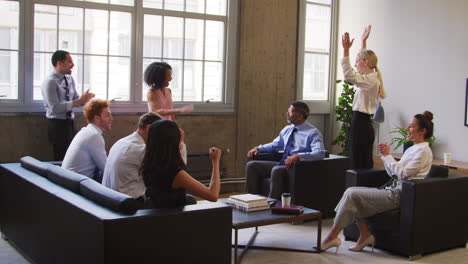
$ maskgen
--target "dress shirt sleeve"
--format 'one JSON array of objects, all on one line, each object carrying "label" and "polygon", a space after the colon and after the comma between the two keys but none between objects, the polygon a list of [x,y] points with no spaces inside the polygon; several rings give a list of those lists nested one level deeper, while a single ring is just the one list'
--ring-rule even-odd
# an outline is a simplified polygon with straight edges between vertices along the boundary
[{"label": "dress shirt sleeve", "polygon": [[56,114],[65,113],[72,110],[72,106],[73,102],[72,101],[66,102],[61,102],[57,90],[59,89],[58,84],[56,80],[51,79],[44,82],[43,87],[44,95],[44,99],[49,107],[50,107],[51,111]]},{"label": "dress shirt sleeve", "polygon": [[[425,160],[425,156],[424,151],[417,151],[415,152],[409,153],[410,157],[405,157],[406,152],[398,163],[391,155],[383,156],[380,158],[383,160],[385,168],[389,176],[396,175],[400,179],[410,179],[415,176],[420,172],[422,168],[422,164]],[[405,158],[405,163],[403,166],[402,162]]]},{"label": "dress shirt sleeve", "polygon": [[298,153],[299,156],[301,161],[310,161],[321,160],[325,158],[325,153],[322,135],[321,134],[318,130],[316,130],[312,133],[311,138],[310,147],[311,151],[309,152]]},{"label": "dress shirt sleeve", "polygon": [[[71,78],[73,84],[74,94],[74,95],[72,99],[73,100],[79,99],[80,95],[78,93],[76,89],[76,83],[74,79],[73,78],[72,76]],[[71,106],[70,109],[68,110],[71,110]]]},{"label": "dress shirt sleeve", "polygon": [[96,165],[99,169],[101,174],[103,173],[105,166],[107,158],[107,154],[106,154],[104,138],[99,134],[95,134],[90,137],[89,144],[87,147],[89,152],[89,154]]},{"label": "dress shirt sleeve", "polygon": [[363,90],[378,87],[380,86],[375,83],[379,80],[373,76],[366,75],[360,74],[355,72],[350,63],[350,59],[348,55],[342,59],[342,67],[345,80],[349,81]]},{"label": "dress shirt sleeve", "polygon": [[290,126],[285,126],[281,131],[278,137],[277,137],[271,142],[257,147],[259,152],[262,153],[266,152],[267,153],[278,152],[279,150],[283,150],[285,147],[285,140],[287,133],[289,127],[290,129]]},{"label": "dress shirt sleeve", "polygon": [[258,151],[261,153],[265,152],[270,153],[279,151],[284,149],[284,141],[282,136],[281,134],[276,138],[275,138],[272,142],[258,146]]}]

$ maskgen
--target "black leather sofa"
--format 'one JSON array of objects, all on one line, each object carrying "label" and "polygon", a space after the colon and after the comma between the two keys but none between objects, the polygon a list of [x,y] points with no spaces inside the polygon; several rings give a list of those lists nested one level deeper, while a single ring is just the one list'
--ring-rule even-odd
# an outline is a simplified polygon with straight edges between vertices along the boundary
[{"label": "black leather sofa", "polygon": [[[367,218],[370,231],[374,234],[376,241],[376,247],[383,249],[408,257],[413,260],[418,258],[425,254],[456,247],[464,247],[468,241],[468,212],[466,208],[468,201],[468,176],[449,175],[447,168],[433,165],[426,179],[403,181],[400,208],[384,212],[371,217]],[[378,187],[384,184],[389,178],[384,169],[367,169],[365,170],[348,170],[347,175],[347,187],[356,186]],[[346,240],[358,241],[359,231],[355,223],[343,229]]]},{"label": "black leather sofa", "polygon": [[0,164],[0,229],[3,237],[9,241],[34,263],[213,263],[231,263],[231,237],[232,211],[230,207],[220,203],[205,203],[174,209],[139,209],[139,204],[129,196],[109,189],[86,177],[47,163],[38,161],[30,157],[23,157],[20,163]]},{"label": "black leather sofa", "polygon": [[[288,168],[289,189],[284,192],[290,191],[292,196],[292,203],[321,211],[324,219],[335,215],[334,210],[345,190],[345,176],[346,172],[350,167],[350,158],[331,154],[326,154],[326,159],[315,161],[297,161],[290,170]],[[257,160],[268,160],[279,161],[282,155],[281,153],[258,153],[255,158]],[[261,195],[268,196],[270,189],[270,177],[264,179]]]}]

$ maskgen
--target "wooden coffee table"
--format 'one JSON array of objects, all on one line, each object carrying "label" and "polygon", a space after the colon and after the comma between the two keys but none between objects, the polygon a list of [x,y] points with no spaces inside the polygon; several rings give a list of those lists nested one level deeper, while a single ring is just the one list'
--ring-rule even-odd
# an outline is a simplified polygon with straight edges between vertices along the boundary
[{"label": "wooden coffee table", "polygon": [[[320,253],[322,215],[320,211],[315,210],[304,207],[304,212],[298,215],[276,214],[272,214],[271,209],[251,212],[246,212],[233,208],[232,213],[232,227],[235,231],[234,252],[234,263],[240,263],[242,258],[249,248],[258,249],[292,251],[299,252]],[[311,246],[311,250],[288,248],[274,247],[256,246],[252,245],[258,233],[258,227],[263,226],[282,223],[286,223],[301,222],[307,220],[318,220],[317,241],[316,247]],[[238,229],[251,228],[255,226],[255,230],[250,239],[246,245],[238,245]],[[240,255],[238,255],[238,248],[244,248]],[[225,202],[226,199],[221,199],[220,202]],[[280,201],[276,202],[279,206]]]}]

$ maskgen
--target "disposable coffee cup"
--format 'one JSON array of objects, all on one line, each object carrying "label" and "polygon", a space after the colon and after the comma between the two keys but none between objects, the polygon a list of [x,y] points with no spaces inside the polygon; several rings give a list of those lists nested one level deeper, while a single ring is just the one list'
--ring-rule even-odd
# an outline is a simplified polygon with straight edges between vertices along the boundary
[{"label": "disposable coffee cup", "polygon": [[444,153],[444,163],[445,165],[449,165],[451,163],[452,157],[452,153]]},{"label": "disposable coffee cup", "polygon": [[282,196],[282,206],[287,207],[289,207],[291,203],[291,194],[289,193],[283,193]]}]

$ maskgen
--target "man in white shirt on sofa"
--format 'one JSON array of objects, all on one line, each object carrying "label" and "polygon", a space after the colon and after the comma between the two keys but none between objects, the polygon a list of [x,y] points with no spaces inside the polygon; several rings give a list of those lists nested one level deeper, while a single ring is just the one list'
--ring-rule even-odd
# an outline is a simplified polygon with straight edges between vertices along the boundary
[{"label": "man in white shirt on sofa", "polygon": [[140,164],[143,158],[149,129],[152,123],[153,123],[163,118],[152,111],[141,116],[139,120],[137,130],[128,136],[117,141],[110,150],[107,162],[104,171],[102,184],[105,186],[138,199],[144,195],[146,189],[142,178],[139,173]]},{"label": "man in white shirt on sofa", "polygon": [[[145,153],[146,143],[150,126],[155,122],[163,118],[158,113],[150,112],[141,116],[138,123],[137,130],[128,136],[117,141],[110,150],[104,171],[102,183],[105,186],[117,191],[128,195],[134,198],[139,199],[143,202],[146,189],[145,185],[139,171],[142,160]],[[184,146],[181,150],[181,156],[185,163],[187,159],[187,152]]]},{"label": "man in white shirt on sofa", "polygon": [[100,99],[94,99],[87,102],[83,108],[83,113],[88,124],[87,126],[82,128],[75,136],[66,152],[62,165],[63,168],[92,178],[98,182],[101,182],[103,173],[107,158],[105,147],[105,142],[102,134],[105,131],[110,131],[113,119],[111,114],[109,101]]}]

